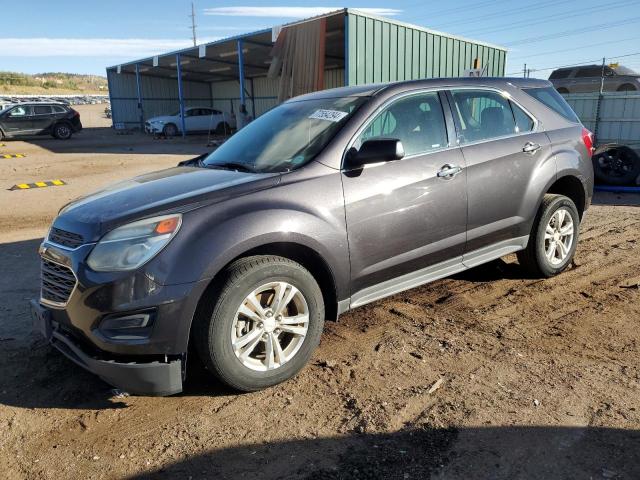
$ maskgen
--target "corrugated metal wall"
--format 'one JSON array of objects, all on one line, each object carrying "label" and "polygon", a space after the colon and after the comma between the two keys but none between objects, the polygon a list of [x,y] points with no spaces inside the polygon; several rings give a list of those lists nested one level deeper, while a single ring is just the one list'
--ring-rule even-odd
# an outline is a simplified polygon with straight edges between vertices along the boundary
[{"label": "corrugated metal wall", "polygon": [[[230,81],[211,83],[206,83],[183,81],[185,106],[211,106],[227,112],[237,112],[239,108],[239,81]],[[135,75],[127,73],[118,74],[110,69],[107,73],[110,89],[113,123],[123,123],[130,128],[139,125],[139,114]],[[179,110],[179,106],[177,80],[146,76],[141,73],[142,101],[145,120],[154,116],[173,114]],[[248,112],[253,116],[253,106],[250,97],[255,97],[255,115],[260,115],[277,105],[278,80],[265,77],[246,79],[245,86],[248,92],[246,99]],[[333,69],[325,71],[325,88],[332,88],[344,86],[344,69]]]},{"label": "corrugated metal wall", "polygon": [[[123,123],[128,127],[133,127],[139,125],[139,113],[135,75],[127,73],[117,73],[109,69],[107,73],[110,91],[113,123]],[[146,76],[141,74],[142,105],[145,119],[155,116],[176,113],[179,109],[177,80]],[[183,81],[185,106],[210,106],[212,102],[209,85],[206,83]]]},{"label": "corrugated metal wall", "polygon": [[506,51],[472,42],[434,33],[405,25],[352,13],[347,16],[348,33],[348,81],[350,85],[429,78],[462,76],[465,69],[473,68],[473,59],[478,58],[481,67],[487,66],[487,76],[504,76]]},{"label": "corrugated metal wall", "polygon": [[565,94],[563,96],[574,110],[586,128],[597,133],[597,140],[598,144],[613,142],[631,145],[635,148],[640,148],[640,94],[636,92],[604,92],[602,96],[600,111],[600,119],[596,130],[596,113],[599,93]]},{"label": "corrugated metal wall", "polygon": [[[258,77],[253,79],[249,79],[244,83],[248,93],[246,100],[248,112],[253,116],[253,106],[250,97],[253,96],[255,100],[255,116],[261,115],[270,109],[277,105],[278,85],[278,79],[270,79],[266,77]],[[234,112],[238,111],[240,98],[239,97],[239,81],[227,81],[225,82],[217,82],[211,84],[211,95],[213,99],[213,107],[230,112],[232,107]],[[344,86],[344,69],[332,69],[325,71],[324,83],[326,89]]]}]

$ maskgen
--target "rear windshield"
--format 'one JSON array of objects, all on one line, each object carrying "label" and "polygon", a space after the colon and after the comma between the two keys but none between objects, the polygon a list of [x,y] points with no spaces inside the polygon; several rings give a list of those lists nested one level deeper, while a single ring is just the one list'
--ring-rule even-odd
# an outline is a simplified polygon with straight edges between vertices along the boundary
[{"label": "rear windshield", "polygon": [[527,93],[571,122],[580,123],[579,119],[569,105],[559,93],[552,87],[546,87],[542,88],[534,88],[522,89]]}]

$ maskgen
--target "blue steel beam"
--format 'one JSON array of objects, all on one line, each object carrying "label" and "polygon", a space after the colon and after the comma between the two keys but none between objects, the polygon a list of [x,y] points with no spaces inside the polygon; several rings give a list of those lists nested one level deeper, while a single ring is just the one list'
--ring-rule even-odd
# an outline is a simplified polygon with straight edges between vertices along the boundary
[{"label": "blue steel beam", "polygon": [[136,63],[135,68],[136,86],[138,106],[139,114],[139,118],[140,126],[141,130],[144,130],[144,118],[142,102],[141,79],[140,77],[139,64]]},{"label": "blue steel beam", "polygon": [[179,99],[180,115],[182,136],[184,137],[186,136],[185,115],[184,101],[182,80],[181,57],[181,53],[176,53],[176,64],[178,79],[178,93]]},{"label": "blue steel beam", "polygon": [[239,77],[240,87],[240,105],[245,105],[245,97],[244,74],[244,69],[243,40],[239,39],[237,42],[238,58]]}]

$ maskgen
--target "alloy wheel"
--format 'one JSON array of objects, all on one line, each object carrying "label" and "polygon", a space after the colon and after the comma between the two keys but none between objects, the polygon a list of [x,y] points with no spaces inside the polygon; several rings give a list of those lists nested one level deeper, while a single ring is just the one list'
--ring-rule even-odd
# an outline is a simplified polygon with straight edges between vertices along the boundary
[{"label": "alloy wheel", "polygon": [[287,282],[279,281],[265,284],[258,287],[247,296],[236,312],[231,331],[231,341],[233,350],[236,356],[245,367],[258,371],[265,371],[277,369],[293,358],[302,346],[308,331],[309,319],[309,309],[303,294],[294,286]]},{"label": "alloy wheel", "polygon": [[563,263],[569,254],[574,240],[574,223],[570,212],[565,208],[559,208],[552,215],[545,229],[544,244],[546,258],[551,264],[555,266]]}]

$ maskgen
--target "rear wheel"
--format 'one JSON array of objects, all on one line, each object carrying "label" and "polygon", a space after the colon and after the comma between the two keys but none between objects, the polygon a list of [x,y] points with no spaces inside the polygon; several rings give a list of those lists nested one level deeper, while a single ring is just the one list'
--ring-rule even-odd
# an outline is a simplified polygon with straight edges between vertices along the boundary
[{"label": "rear wheel", "polygon": [[640,174],[640,159],[636,153],[630,148],[625,146],[613,146],[593,156],[592,160],[595,176],[601,183],[611,185],[623,185],[633,183]]},{"label": "rear wheel", "polygon": [[176,135],[178,131],[178,130],[175,124],[169,123],[163,127],[163,134],[167,137],[172,137]]},{"label": "rear wheel", "polygon": [[564,270],[572,260],[577,246],[580,218],[576,207],[572,200],[562,195],[546,194],[536,217],[526,249],[517,253],[519,264],[532,275],[538,277],[550,277],[558,274]]},{"label": "rear wheel", "polygon": [[624,85],[620,85],[617,89],[617,91],[621,92],[628,91],[636,91],[637,89],[634,85],[630,84],[622,84]]},{"label": "rear wheel", "polygon": [[254,256],[238,260],[226,270],[218,286],[206,301],[210,306],[201,308],[195,320],[193,339],[198,353],[208,370],[229,386],[241,391],[254,391],[280,383],[292,377],[306,364],[319,342],[324,322],[324,307],[322,294],[313,276],[301,265],[288,259],[274,256]]},{"label": "rear wheel", "polygon": [[217,134],[224,135],[230,133],[230,127],[228,123],[226,122],[220,122],[217,126],[215,132]]},{"label": "rear wheel", "polygon": [[55,125],[53,129],[53,137],[64,140],[71,138],[73,133],[71,128],[68,124],[64,123],[60,123]]}]

